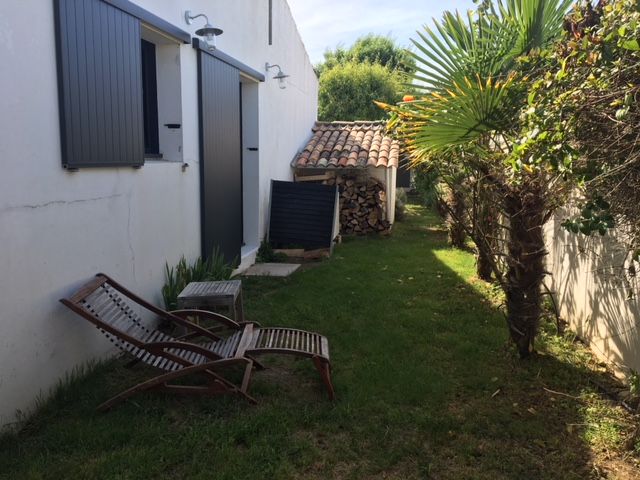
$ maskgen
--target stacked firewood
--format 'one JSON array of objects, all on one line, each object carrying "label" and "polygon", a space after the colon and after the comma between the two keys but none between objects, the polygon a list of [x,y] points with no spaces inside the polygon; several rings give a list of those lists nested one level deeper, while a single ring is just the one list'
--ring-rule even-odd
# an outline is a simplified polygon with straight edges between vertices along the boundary
[{"label": "stacked firewood", "polygon": [[372,178],[360,179],[354,176],[338,176],[334,178],[327,179],[324,183],[331,185],[338,184],[340,193],[340,232],[344,235],[362,235],[370,233],[388,233],[391,224],[386,220],[385,206],[386,202],[386,195],[383,184]]}]

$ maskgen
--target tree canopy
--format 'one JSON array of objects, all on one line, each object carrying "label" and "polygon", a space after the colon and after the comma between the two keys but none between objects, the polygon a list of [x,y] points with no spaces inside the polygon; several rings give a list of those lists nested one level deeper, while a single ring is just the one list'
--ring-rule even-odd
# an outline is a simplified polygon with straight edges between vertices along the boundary
[{"label": "tree canopy", "polygon": [[408,73],[413,73],[415,69],[415,60],[407,50],[399,46],[389,37],[371,34],[368,34],[357,39],[349,49],[339,46],[334,50],[327,50],[324,54],[325,61],[317,65],[316,69],[319,74],[336,66],[352,62],[378,64],[383,66],[393,71]]},{"label": "tree canopy", "polygon": [[378,64],[349,62],[344,64],[338,65],[326,71],[321,74],[319,92],[319,118],[324,121],[382,120],[386,114],[376,106],[375,101],[394,102],[399,101],[400,81],[396,73]]},{"label": "tree canopy", "polygon": [[415,69],[415,61],[407,50],[400,47],[389,37],[370,34],[359,38],[352,46],[346,49],[341,47],[325,52],[325,61],[315,67],[320,79],[319,98],[319,118],[324,121],[381,120],[385,115],[373,102],[395,103],[401,99],[402,84],[406,76],[413,73]]}]

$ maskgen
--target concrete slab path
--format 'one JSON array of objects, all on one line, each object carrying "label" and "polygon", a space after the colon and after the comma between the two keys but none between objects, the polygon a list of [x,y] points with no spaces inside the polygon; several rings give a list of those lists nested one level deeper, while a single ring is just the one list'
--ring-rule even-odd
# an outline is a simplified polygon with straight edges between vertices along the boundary
[{"label": "concrete slab path", "polygon": [[300,268],[301,264],[283,263],[260,263],[252,266],[245,271],[242,275],[251,276],[264,276],[283,277],[287,277]]}]

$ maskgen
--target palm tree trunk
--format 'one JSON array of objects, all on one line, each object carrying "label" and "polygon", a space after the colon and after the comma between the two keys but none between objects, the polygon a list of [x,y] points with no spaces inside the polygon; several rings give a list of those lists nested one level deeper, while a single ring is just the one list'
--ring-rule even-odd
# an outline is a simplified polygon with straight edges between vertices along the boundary
[{"label": "palm tree trunk", "polygon": [[[508,244],[508,270],[505,283],[507,314],[507,321],[511,337],[516,345],[521,358],[527,358],[534,350],[534,340],[537,333],[541,314],[541,288],[544,275],[544,259],[546,252],[543,235],[543,227],[545,216],[544,198],[537,192],[529,190],[514,192],[505,198],[505,212],[509,221],[510,234]],[[524,184],[522,190],[529,188]]]},{"label": "palm tree trunk", "polygon": [[465,248],[466,232],[464,222],[466,212],[465,197],[464,190],[453,185],[451,189],[447,203],[449,212],[447,216],[447,221],[449,237],[449,241],[452,246],[461,249]]},{"label": "palm tree trunk", "polygon": [[496,229],[496,225],[498,214],[492,202],[489,190],[489,185],[482,181],[478,181],[475,186],[474,200],[475,204],[473,209],[474,213],[473,236],[475,241],[477,253],[476,264],[476,271],[478,278],[488,282],[492,282],[492,276],[494,265],[492,260],[495,254],[496,246],[495,238],[497,234]]},{"label": "palm tree trunk", "polygon": [[478,254],[477,252],[476,269],[478,278],[487,282],[491,282],[492,278],[493,266],[490,257],[491,253],[486,250],[488,249],[477,245]]}]

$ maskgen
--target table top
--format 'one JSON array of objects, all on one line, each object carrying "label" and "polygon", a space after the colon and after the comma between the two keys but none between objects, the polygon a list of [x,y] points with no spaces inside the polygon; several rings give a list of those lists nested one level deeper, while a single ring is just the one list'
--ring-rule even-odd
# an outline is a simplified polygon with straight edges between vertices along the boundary
[{"label": "table top", "polygon": [[178,296],[179,300],[191,299],[216,298],[229,298],[235,300],[241,291],[241,280],[227,280],[225,281],[193,282],[188,284]]}]

